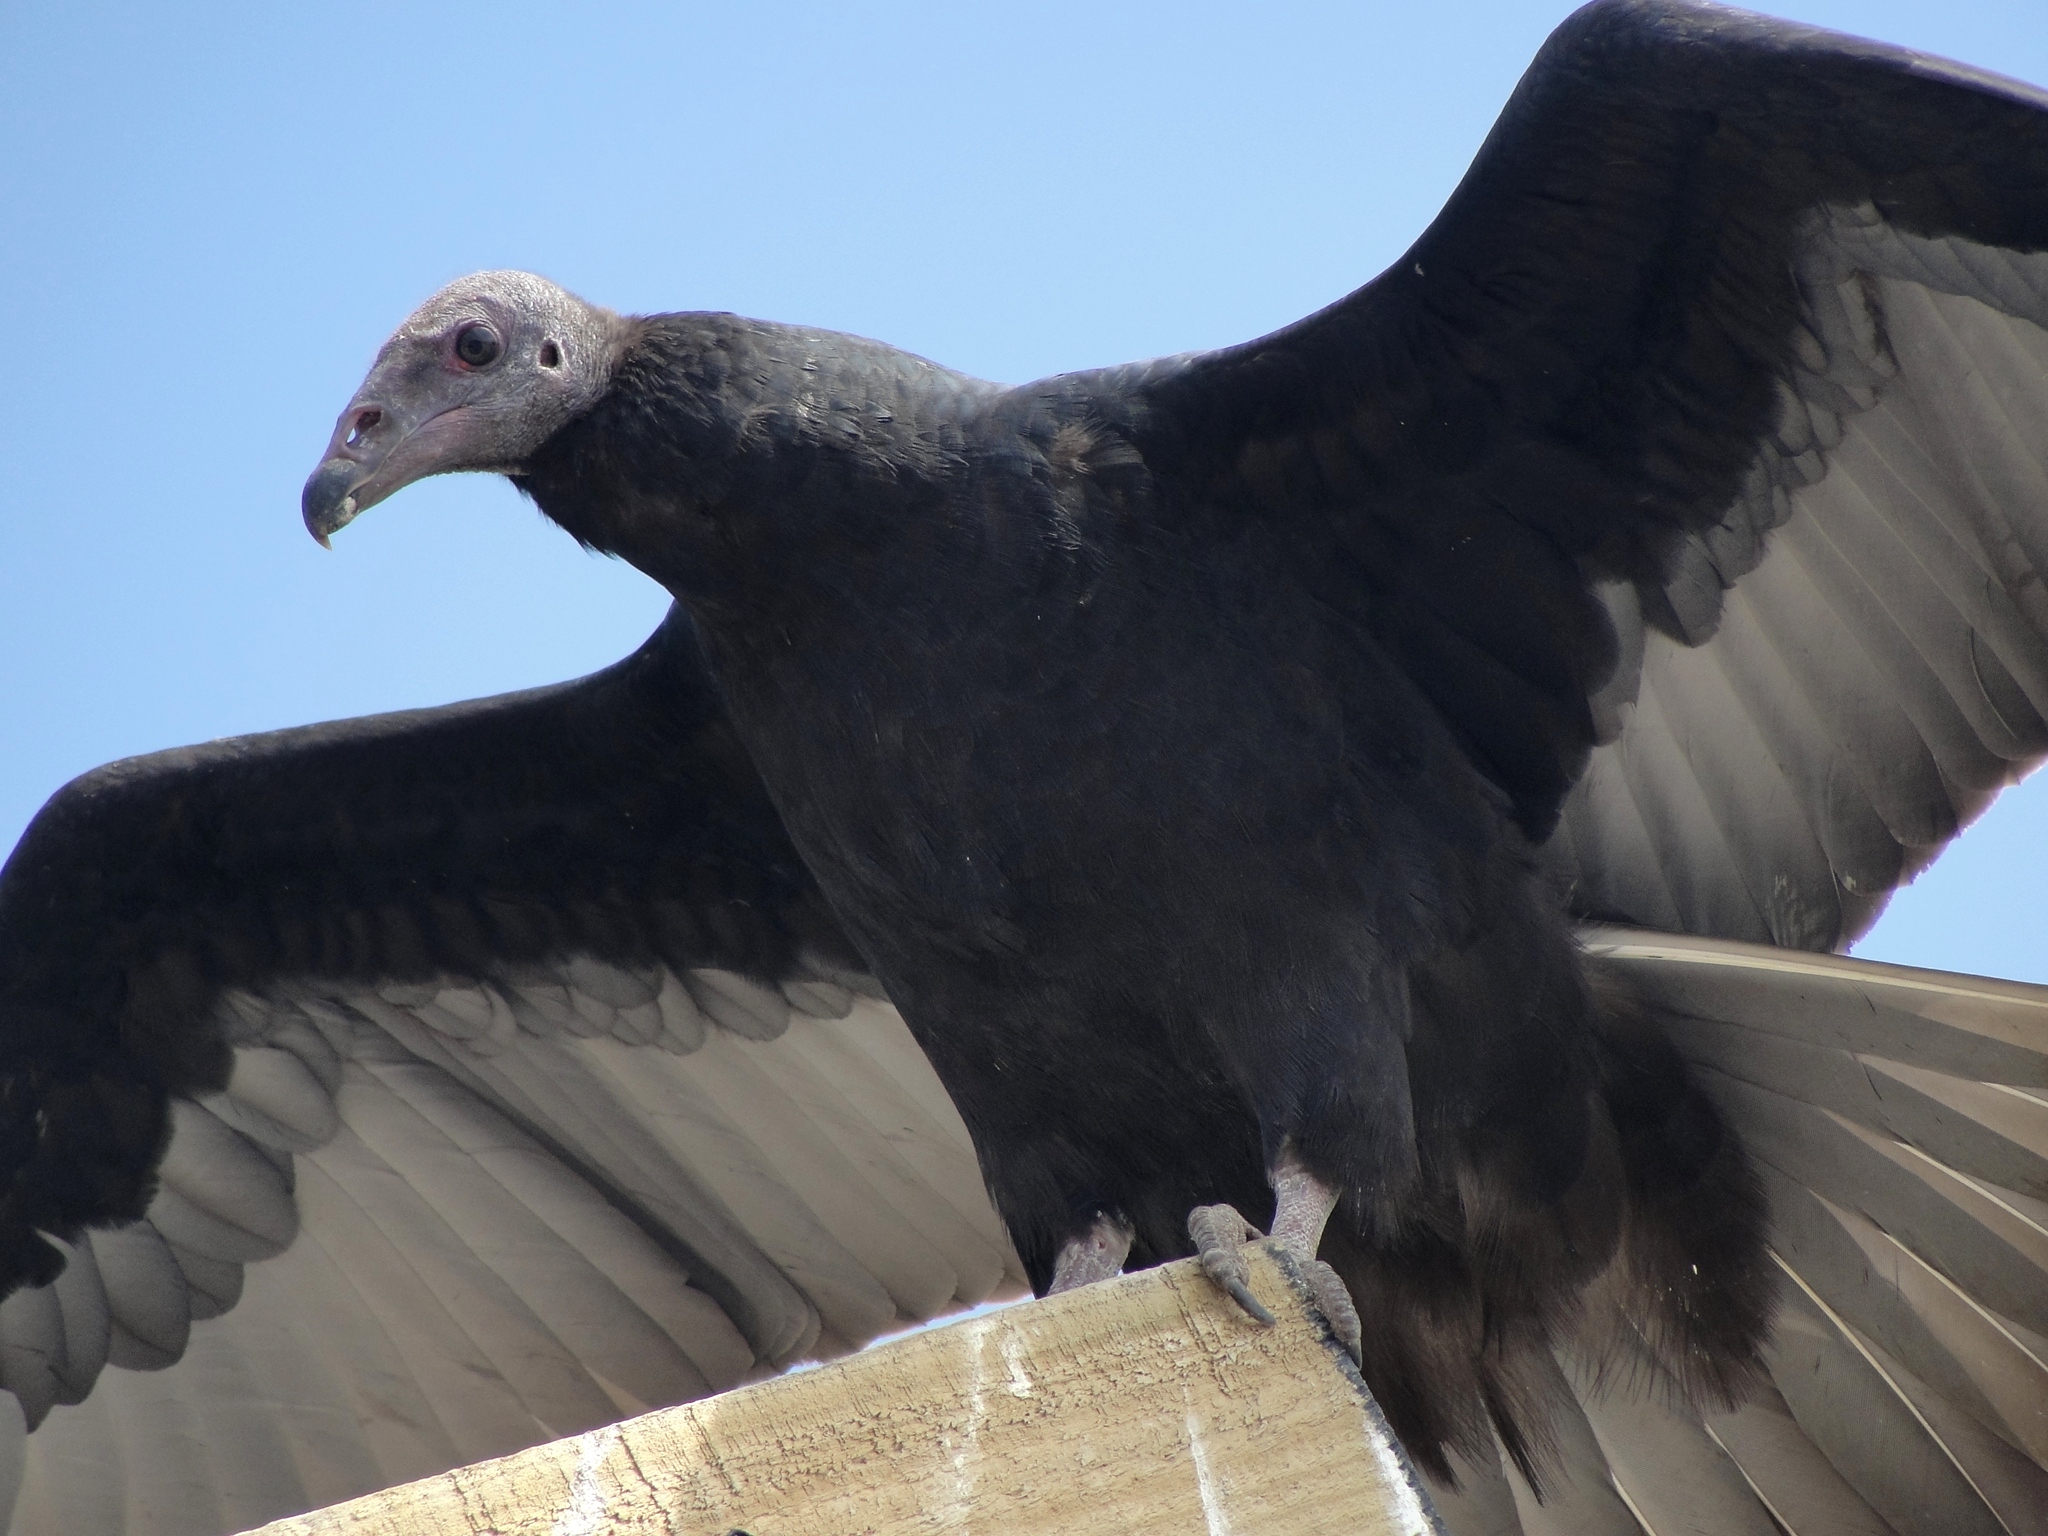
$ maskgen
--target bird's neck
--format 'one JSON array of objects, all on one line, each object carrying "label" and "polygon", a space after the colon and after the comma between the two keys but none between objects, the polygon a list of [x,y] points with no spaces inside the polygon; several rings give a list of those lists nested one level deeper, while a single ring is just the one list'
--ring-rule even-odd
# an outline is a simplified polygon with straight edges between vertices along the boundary
[{"label": "bird's neck", "polygon": [[1096,589],[1127,535],[1127,503],[1144,498],[1144,465],[1122,439],[1058,390],[1000,391],[872,343],[711,315],[652,320],[622,358],[607,397],[530,459],[524,483],[545,513],[587,544],[624,558],[666,586],[686,609],[728,712],[787,816],[806,787],[858,763],[887,776],[929,736],[925,728],[968,685],[1045,693],[1039,676],[1106,622]]},{"label": "bird's neck", "polygon": [[757,603],[799,570],[829,571],[872,558],[897,541],[913,508],[962,471],[961,424],[992,388],[861,338],[711,314],[680,314],[635,320],[606,394],[591,410],[556,433],[515,479],[547,515],[584,544],[633,563],[688,603]]}]

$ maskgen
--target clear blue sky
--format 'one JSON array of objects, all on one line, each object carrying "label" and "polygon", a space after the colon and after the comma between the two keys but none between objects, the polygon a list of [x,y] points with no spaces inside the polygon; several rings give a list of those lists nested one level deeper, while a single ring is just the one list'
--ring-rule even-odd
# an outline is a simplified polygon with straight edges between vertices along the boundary
[{"label": "clear blue sky", "polygon": [[[472,268],[527,266],[618,309],[724,309],[866,333],[1001,380],[1237,341],[1339,297],[1391,261],[1433,215],[1564,3],[741,5],[30,5],[0,3],[0,293],[0,849],[61,781],[103,760],[197,739],[482,694],[576,675],[623,655],[658,621],[665,598],[631,569],[582,554],[494,478],[428,481],[362,518],[324,555],[299,527],[297,491],[379,341],[427,291]],[[1898,904],[1863,953],[2048,981],[2048,775],[2011,795]],[[1797,0],[1783,12],[2048,82],[2048,3],[2032,0]]]}]

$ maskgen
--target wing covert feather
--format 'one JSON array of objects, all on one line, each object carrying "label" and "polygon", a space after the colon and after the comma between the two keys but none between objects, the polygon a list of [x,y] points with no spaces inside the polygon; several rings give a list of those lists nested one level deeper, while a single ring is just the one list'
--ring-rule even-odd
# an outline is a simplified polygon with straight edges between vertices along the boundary
[{"label": "wing covert feather", "polygon": [[1440,217],[1386,274],[1316,315],[1240,347],[1086,376],[1179,517],[1273,531],[1316,599],[1347,615],[1404,669],[1501,789],[1581,916],[1825,950],[1866,930],[1890,893],[2048,748],[2048,94],[1902,50],[1683,0],[1595,0],[1552,35]]},{"label": "wing covert feather", "polygon": [[[0,876],[0,960],[36,950],[37,963],[0,971],[0,1040],[19,1128],[21,1084],[59,1106],[57,1133],[19,1151],[30,1195],[13,1212],[68,1262],[51,1282],[30,1243],[0,1312],[0,1397],[27,1425],[11,1531],[212,1532],[264,1521],[722,1388],[1021,1286],[1021,1269],[987,1200],[964,1127],[907,1030],[838,935],[722,719],[685,627],[673,621],[628,662],[579,684],[455,708],[217,744],[105,769],[58,795]],[[125,1115],[131,1134],[111,1180],[34,1185],[72,1135]],[[109,1061],[58,1054],[76,1038],[140,1041]]]}]

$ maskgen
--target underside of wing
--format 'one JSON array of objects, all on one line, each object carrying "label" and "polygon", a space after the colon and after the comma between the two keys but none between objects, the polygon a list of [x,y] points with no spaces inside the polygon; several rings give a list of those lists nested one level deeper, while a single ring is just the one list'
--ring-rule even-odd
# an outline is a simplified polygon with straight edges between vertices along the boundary
[{"label": "underside of wing", "polygon": [[1779,1312],[1767,1356],[1771,1382],[1733,1412],[1698,1414],[1676,1407],[1612,1362],[1561,1348],[1559,1368],[1572,1389],[1558,1434],[1567,1475],[1540,1505],[1512,1470],[1478,1467],[1441,1504],[1452,1532],[1569,1532],[1864,1533],[2036,1533],[2048,1530],[2048,989],[1717,941],[1595,929],[1586,934],[1593,970],[1649,1003],[1756,1160],[1770,1197]]},{"label": "underside of wing", "polygon": [[1293,579],[1401,669],[1502,793],[1580,917],[1822,949],[1847,943],[1946,841],[2048,748],[2048,94],[1921,56],[1717,6],[1670,0],[1595,0],[1552,35],[1443,213],[1397,265],[1345,300],[1257,342],[1103,376],[1167,501],[1233,539],[1258,529],[1290,556]]},{"label": "underside of wing", "polygon": [[0,875],[0,1154],[7,1162],[0,1259],[0,1437],[15,1532],[224,1532],[708,1393],[1022,1287],[1022,1270],[989,1203],[964,1126],[907,1029],[840,936],[724,719],[685,624],[672,619],[635,657],[583,681],[496,700],[188,748],[99,770],[57,795]]},{"label": "underside of wing", "polygon": [[1801,268],[1803,340],[1772,439],[1760,451],[1745,492],[1718,525],[1683,545],[1670,579],[1650,596],[1623,582],[1601,589],[1622,642],[1623,664],[1594,704],[1602,736],[1546,853],[1579,914],[1804,948],[1833,948],[1863,933],[1895,890],[2048,749],[2048,334],[2048,256],[1903,235],[1866,208],[1815,220]]},{"label": "underside of wing", "polygon": [[575,959],[505,979],[351,989],[305,983],[221,1002],[237,1065],[225,1091],[176,1102],[157,1195],[143,1221],[87,1234],[54,1286],[19,1290],[0,1306],[0,1381],[19,1404],[14,1532],[222,1533],[684,1401],[1022,1287],[1021,1271],[986,1197],[963,1125],[892,1007],[814,972],[772,989],[725,971],[631,970]]}]

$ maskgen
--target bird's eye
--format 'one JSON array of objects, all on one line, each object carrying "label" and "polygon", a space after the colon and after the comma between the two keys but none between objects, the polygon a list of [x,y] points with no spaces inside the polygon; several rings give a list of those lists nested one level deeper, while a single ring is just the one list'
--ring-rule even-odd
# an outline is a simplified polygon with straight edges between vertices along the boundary
[{"label": "bird's eye", "polygon": [[500,339],[491,327],[482,323],[470,323],[457,332],[454,345],[456,356],[469,367],[480,368],[487,366],[497,359],[502,349]]}]

